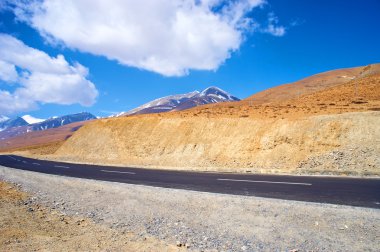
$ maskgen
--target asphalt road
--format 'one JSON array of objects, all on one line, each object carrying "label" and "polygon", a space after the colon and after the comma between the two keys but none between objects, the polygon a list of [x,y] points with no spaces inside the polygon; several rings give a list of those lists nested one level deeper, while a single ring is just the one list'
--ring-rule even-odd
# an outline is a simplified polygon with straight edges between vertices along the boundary
[{"label": "asphalt road", "polygon": [[303,176],[271,175],[225,173],[217,173],[174,171],[138,168],[103,166],[65,163],[32,159],[19,156],[9,155],[0,155],[0,165],[18,169],[65,176],[98,180],[172,188],[219,193],[252,196],[314,202],[339,204],[346,205],[376,208],[380,209],[380,179],[368,178],[362,178]]}]

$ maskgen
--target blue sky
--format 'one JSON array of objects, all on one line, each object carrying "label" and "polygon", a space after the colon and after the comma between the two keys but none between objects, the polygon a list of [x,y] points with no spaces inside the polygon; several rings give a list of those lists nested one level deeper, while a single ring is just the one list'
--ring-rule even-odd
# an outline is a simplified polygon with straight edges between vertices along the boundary
[{"label": "blue sky", "polygon": [[[295,81],[313,74],[333,69],[365,65],[380,62],[380,0],[353,1],[323,0],[319,1],[269,0],[264,4],[259,1],[236,0],[245,4],[242,17],[236,9],[227,13],[224,3],[210,9],[223,19],[225,23],[215,23],[215,31],[207,18],[204,24],[196,12],[185,10],[186,24],[180,27],[202,37],[201,42],[196,44],[197,48],[189,48],[189,41],[171,41],[171,33],[166,37],[159,32],[152,35],[153,30],[143,31],[162,16],[158,15],[146,15],[144,6],[130,6],[135,10],[141,10],[142,14],[123,22],[148,22],[150,25],[141,25],[139,32],[143,32],[138,43],[142,45],[140,51],[129,44],[130,37],[121,37],[119,42],[107,41],[107,37],[99,39],[98,33],[84,32],[84,36],[101,41],[94,46],[91,41],[76,39],[75,32],[78,24],[69,20],[58,20],[62,17],[53,13],[51,17],[30,16],[25,10],[31,11],[29,6],[20,6],[19,1],[10,1],[2,7],[0,23],[0,34],[11,36],[5,41],[20,41],[26,47],[40,51],[53,59],[61,53],[69,66],[65,68],[71,75],[85,78],[74,85],[64,98],[58,86],[55,91],[46,91],[41,94],[55,97],[49,98],[29,94],[15,98],[16,89],[28,87],[27,92],[41,92],[39,85],[30,79],[20,84],[17,80],[8,82],[0,79],[0,90],[8,92],[8,105],[1,107],[0,114],[7,114],[11,116],[28,114],[42,118],[84,111],[88,111],[99,116],[106,116],[113,112],[126,111],[156,98],[172,94],[201,90],[214,84],[240,98],[244,98],[262,90],[281,84]],[[12,102],[19,103],[23,97],[30,100],[28,104],[22,104],[19,109],[12,110]],[[158,59],[158,63],[150,64],[142,61],[149,57],[151,52]],[[17,63],[12,62],[21,77],[23,62],[18,59]],[[177,54],[165,48],[166,43],[179,47]],[[88,76],[75,66],[76,61],[88,69]],[[213,39],[221,37],[229,42],[216,45]],[[117,8],[118,1],[102,1],[112,3],[116,9],[123,10],[124,5]],[[102,25],[102,20],[97,20],[89,29]],[[32,75],[37,66],[33,66],[25,69]],[[93,92],[89,95],[75,96],[80,92]],[[145,42],[150,39],[157,39],[157,44],[151,41],[144,47]],[[198,64],[202,65],[203,70],[193,70]],[[116,38],[121,35],[116,32],[110,34]],[[202,51],[199,55],[193,56],[195,50]],[[5,61],[10,61],[11,56],[5,55]],[[165,13],[174,7],[166,6]],[[0,52],[9,49],[2,45]],[[16,51],[24,47],[10,47]],[[206,33],[202,33],[202,27],[207,27]],[[95,99],[94,87],[98,94]],[[90,23],[92,15],[87,15]],[[93,12],[101,11],[94,7]],[[224,34],[218,32],[225,28]],[[187,47],[181,48],[182,42]],[[169,67],[163,67],[168,62]]]}]

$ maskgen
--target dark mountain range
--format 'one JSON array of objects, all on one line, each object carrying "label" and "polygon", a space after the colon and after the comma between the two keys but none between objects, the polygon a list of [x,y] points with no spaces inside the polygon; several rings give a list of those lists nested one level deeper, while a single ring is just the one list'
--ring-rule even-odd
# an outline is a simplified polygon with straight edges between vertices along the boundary
[{"label": "dark mountain range", "polygon": [[8,125],[8,127],[4,127],[2,131],[0,131],[0,140],[2,140],[13,137],[22,135],[29,132],[40,131],[59,127],[68,124],[76,122],[91,120],[96,119],[95,115],[85,112],[81,112],[83,113],[74,114],[51,118],[39,123],[29,124],[23,119],[19,117],[12,120],[7,120],[14,122],[11,124],[5,124],[7,121],[0,122],[0,125],[4,124],[4,126]]},{"label": "dark mountain range", "polygon": [[10,128],[14,127],[18,127],[28,125],[28,124],[23,118],[19,117],[13,119],[9,119],[4,117],[0,117],[3,119],[0,122],[0,131]]}]

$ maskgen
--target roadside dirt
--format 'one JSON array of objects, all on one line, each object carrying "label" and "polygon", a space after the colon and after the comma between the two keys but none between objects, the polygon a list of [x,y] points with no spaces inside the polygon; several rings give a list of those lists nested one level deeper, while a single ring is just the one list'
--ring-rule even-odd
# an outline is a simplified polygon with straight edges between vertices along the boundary
[{"label": "roadside dirt", "polygon": [[[62,251],[169,251],[173,247],[162,244],[187,244],[190,251],[371,251],[378,251],[380,235],[380,209],[375,209],[252,197],[219,194],[172,189],[72,178],[11,169],[0,166],[0,179],[18,184],[22,190],[30,194],[30,203],[24,206],[25,199],[16,195],[20,200],[11,201],[1,198],[1,222],[0,251],[29,251],[33,250]],[[40,206],[46,206],[54,211],[46,210]],[[29,206],[34,211],[28,212]]]},{"label": "roadside dirt", "polygon": [[71,216],[52,209],[34,201],[33,195],[23,192],[16,186],[0,180],[0,251],[106,251],[180,251],[180,249],[173,245],[168,245],[161,241],[152,237],[138,237],[132,233],[121,232],[99,224],[95,224],[92,220],[78,216]]}]

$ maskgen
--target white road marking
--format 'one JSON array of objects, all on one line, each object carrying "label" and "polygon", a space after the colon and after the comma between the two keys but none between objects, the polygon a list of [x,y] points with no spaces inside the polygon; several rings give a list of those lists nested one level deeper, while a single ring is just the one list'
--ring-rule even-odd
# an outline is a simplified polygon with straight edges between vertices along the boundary
[{"label": "white road marking", "polygon": [[41,165],[38,163],[31,163],[34,165]]},{"label": "white road marking", "polygon": [[125,172],[127,171],[123,172],[118,171],[106,170],[100,170],[103,172],[115,173],[126,174],[137,174],[133,172]]},{"label": "white road marking", "polygon": [[220,178],[216,180],[223,181],[227,181],[242,182],[257,183],[261,183],[278,184],[282,184],[295,185],[299,185],[310,186],[313,184],[309,183],[303,183],[289,182],[271,181],[264,181],[246,180],[228,179],[224,179]]},{"label": "white road marking", "polygon": [[22,161],[24,163],[28,163],[26,161]]},{"label": "white road marking", "polygon": [[54,167],[59,168],[70,169],[70,167],[57,165],[54,165]]},{"label": "white road marking", "polygon": [[18,159],[13,158],[15,157],[9,156],[11,159],[16,160]]}]

